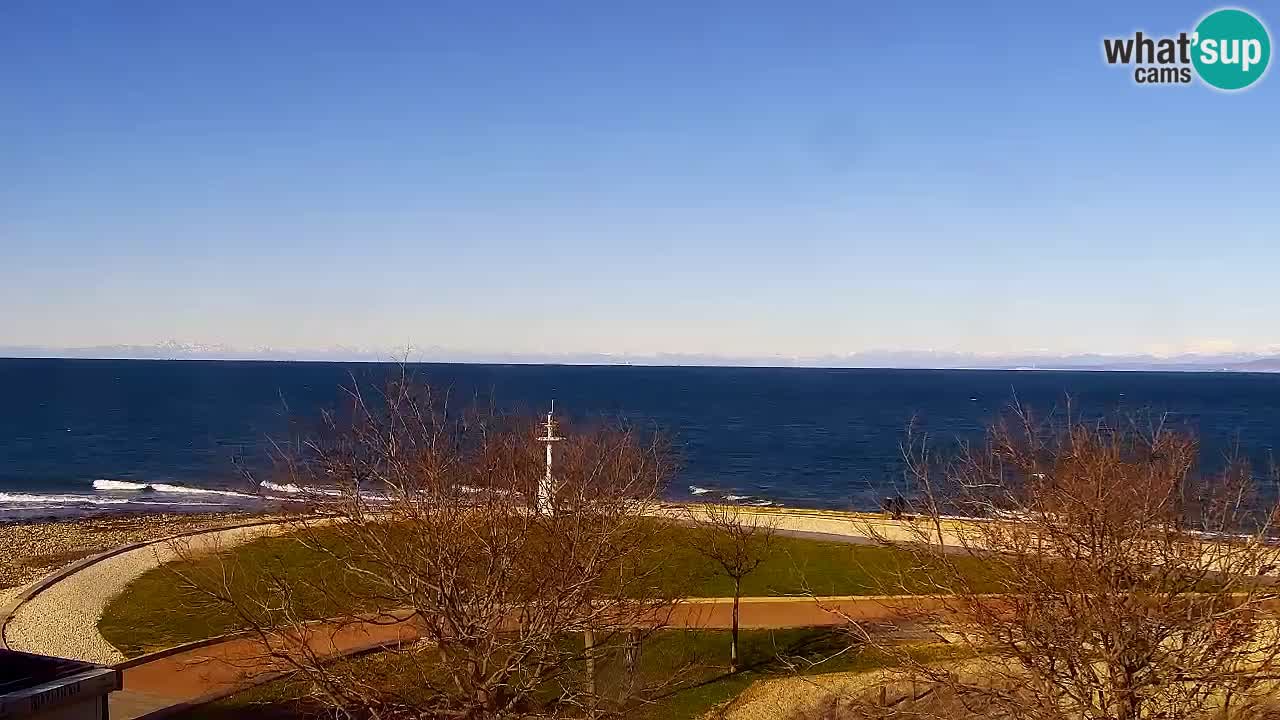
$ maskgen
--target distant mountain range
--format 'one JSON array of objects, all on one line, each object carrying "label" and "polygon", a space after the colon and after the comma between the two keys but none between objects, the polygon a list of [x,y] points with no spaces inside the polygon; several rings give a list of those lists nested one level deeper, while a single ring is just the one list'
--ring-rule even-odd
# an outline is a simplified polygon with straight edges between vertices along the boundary
[{"label": "distant mountain range", "polygon": [[0,357],[23,358],[86,358],[109,359],[313,361],[350,362],[455,362],[464,363],[728,366],[814,367],[1057,370],[1227,372],[1280,372],[1280,354],[1241,353],[1183,354],[1171,356],[1082,354],[1062,355],[1032,353],[1016,354],[986,354],[951,352],[874,350],[840,355],[804,356],[736,356],[701,354],[515,353],[463,351],[439,347],[399,349],[336,346],[323,349],[242,348],[172,341],[153,345],[119,345],[67,348],[24,346],[0,346]]}]

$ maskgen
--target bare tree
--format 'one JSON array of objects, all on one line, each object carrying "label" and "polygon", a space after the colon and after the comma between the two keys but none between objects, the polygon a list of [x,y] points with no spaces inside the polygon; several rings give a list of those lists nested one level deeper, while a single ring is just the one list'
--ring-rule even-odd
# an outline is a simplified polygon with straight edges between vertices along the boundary
[{"label": "bare tree", "polygon": [[[975,660],[950,664],[921,663],[897,647],[897,654],[911,678],[947,693],[950,717],[970,716],[954,708],[982,706],[982,716],[1049,720],[1243,717],[1264,707],[1276,694],[1278,639],[1271,571],[1280,559],[1273,504],[1260,494],[1248,464],[1231,458],[1220,473],[1199,472],[1197,440],[1158,421],[1141,425],[1133,419],[1042,422],[1018,407],[977,447],[966,446],[943,462],[929,455],[927,440],[912,439],[906,453],[920,495],[912,510],[919,518],[899,524],[895,534],[879,529],[882,541],[913,552],[913,584],[927,591],[911,608],[911,620],[932,623]],[[854,625],[859,641],[876,644],[876,634]],[[884,717],[888,710],[871,713],[865,705],[847,717]],[[987,570],[974,574],[972,560],[980,560]]]},{"label": "bare tree", "polygon": [[739,607],[743,580],[757,570],[770,555],[775,531],[771,524],[759,516],[743,514],[739,507],[727,505],[690,505],[686,514],[692,525],[691,543],[696,552],[714,562],[733,582],[733,595],[729,671],[734,672],[738,669]]},{"label": "bare tree", "polygon": [[[210,603],[233,612],[261,643],[265,670],[285,669],[307,680],[317,702],[343,716],[492,718],[622,714],[644,701],[651,688],[633,678],[596,687],[596,661],[631,653],[643,636],[662,627],[673,601],[659,591],[660,530],[648,515],[670,471],[664,444],[620,426],[567,429],[555,455],[555,514],[537,513],[535,488],[544,468],[533,420],[475,408],[454,413],[442,397],[407,381],[394,383],[373,401],[353,389],[346,413],[326,416],[324,436],[299,445],[285,457],[289,482],[314,490],[315,500],[336,517],[296,523],[290,538],[316,560],[317,572],[275,572],[258,568],[253,588],[235,581],[246,570],[222,564],[187,580]],[[332,662],[333,639],[343,633],[389,641],[386,659],[380,662]]]}]

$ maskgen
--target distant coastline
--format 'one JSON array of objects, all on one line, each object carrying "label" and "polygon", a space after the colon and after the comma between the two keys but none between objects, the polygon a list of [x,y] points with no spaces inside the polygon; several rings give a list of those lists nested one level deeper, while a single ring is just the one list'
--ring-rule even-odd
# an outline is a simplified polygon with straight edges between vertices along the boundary
[{"label": "distant coastline", "polygon": [[1185,353],[1167,356],[1144,354],[986,354],[951,352],[872,350],[841,355],[795,356],[768,356],[659,353],[646,354],[606,353],[527,353],[468,351],[437,347],[399,349],[346,347],[315,349],[242,348],[194,343],[169,342],[150,345],[120,345],[61,348],[37,346],[0,346],[0,359],[149,360],[244,361],[267,362],[416,363],[515,365],[785,368],[850,369],[1068,371],[1242,373],[1280,373],[1280,353]]}]

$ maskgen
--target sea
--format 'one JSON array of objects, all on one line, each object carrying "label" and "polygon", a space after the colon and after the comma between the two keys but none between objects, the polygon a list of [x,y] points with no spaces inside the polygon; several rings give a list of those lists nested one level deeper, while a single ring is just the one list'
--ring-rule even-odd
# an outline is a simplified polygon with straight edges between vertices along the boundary
[{"label": "sea", "polygon": [[[554,400],[556,411],[578,419],[620,418],[664,431],[681,457],[680,471],[668,490],[671,500],[702,499],[747,504],[871,510],[904,487],[902,444],[911,423],[941,449],[981,437],[983,429],[1016,401],[1041,412],[1062,411],[1068,403],[1086,413],[1133,412],[1163,415],[1172,425],[1199,433],[1206,467],[1238,448],[1259,467],[1266,466],[1280,437],[1280,374],[523,365],[419,364],[406,368],[416,379],[460,398],[483,398],[508,409],[543,413]],[[271,445],[298,437],[324,410],[339,406],[344,386],[376,387],[405,368],[395,364],[365,363],[0,359],[0,385],[6,392],[0,415],[0,521],[131,512],[192,512],[253,508],[297,498],[302,489],[271,480]]]}]

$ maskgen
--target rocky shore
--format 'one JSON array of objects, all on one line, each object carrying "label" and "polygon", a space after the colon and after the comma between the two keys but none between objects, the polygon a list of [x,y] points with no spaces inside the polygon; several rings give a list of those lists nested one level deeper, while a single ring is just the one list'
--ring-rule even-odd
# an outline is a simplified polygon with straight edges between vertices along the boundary
[{"label": "rocky shore", "polygon": [[211,528],[243,522],[254,515],[247,512],[223,512],[203,514],[139,514],[135,515],[91,517],[67,520],[0,523],[0,600],[22,587],[54,570],[80,559],[122,545],[198,529]]}]

